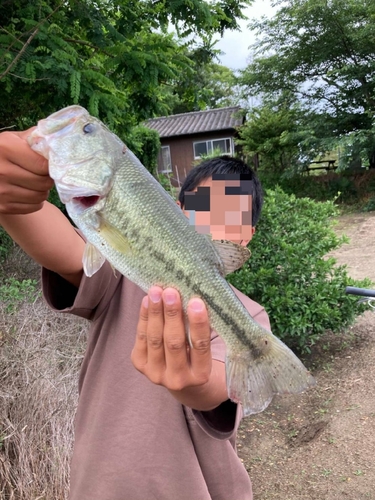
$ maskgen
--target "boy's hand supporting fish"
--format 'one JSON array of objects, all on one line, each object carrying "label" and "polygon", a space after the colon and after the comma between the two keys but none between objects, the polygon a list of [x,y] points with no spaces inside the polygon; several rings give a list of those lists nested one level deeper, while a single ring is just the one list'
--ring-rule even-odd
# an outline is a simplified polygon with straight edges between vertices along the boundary
[{"label": "boy's hand supporting fish", "polygon": [[179,293],[174,288],[167,288],[163,291],[161,287],[151,287],[147,297],[143,298],[138,325],[136,341],[132,354],[132,361],[135,367],[152,382],[166,387],[180,403],[200,411],[209,411],[228,399],[226,384],[224,363],[211,359],[210,328],[206,306],[200,298],[193,299],[189,302],[188,311],[189,328],[193,349],[189,348],[186,342],[186,335],[181,302]]}]

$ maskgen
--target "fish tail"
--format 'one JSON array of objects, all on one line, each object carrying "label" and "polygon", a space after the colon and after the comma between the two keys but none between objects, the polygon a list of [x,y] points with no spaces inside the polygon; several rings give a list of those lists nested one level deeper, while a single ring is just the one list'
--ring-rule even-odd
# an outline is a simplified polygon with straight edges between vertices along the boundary
[{"label": "fish tail", "polygon": [[260,341],[260,348],[254,356],[254,351],[242,349],[236,352],[228,348],[226,362],[226,373],[228,393],[231,400],[242,404],[244,416],[259,413],[266,409],[275,394],[290,394],[299,393],[316,384],[315,380],[294,353],[283,343],[269,332]]}]

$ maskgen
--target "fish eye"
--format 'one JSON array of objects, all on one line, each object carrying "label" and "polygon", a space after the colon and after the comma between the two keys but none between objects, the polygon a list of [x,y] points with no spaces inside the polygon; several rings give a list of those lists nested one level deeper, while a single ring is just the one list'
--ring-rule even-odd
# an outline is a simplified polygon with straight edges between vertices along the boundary
[{"label": "fish eye", "polygon": [[95,129],[95,127],[93,123],[88,123],[83,126],[83,131],[85,134],[89,134],[93,132]]}]

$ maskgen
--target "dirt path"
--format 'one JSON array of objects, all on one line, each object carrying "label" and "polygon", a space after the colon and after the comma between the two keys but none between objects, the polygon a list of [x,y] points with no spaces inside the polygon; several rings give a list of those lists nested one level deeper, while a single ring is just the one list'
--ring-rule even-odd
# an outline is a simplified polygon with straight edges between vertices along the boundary
[{"label": "dirt path", "polygon": [[[299,396],[277,398],[265,412],[244,420],[239,433],[239,453],[253,481],[254,500],[375,500],[375,314],[369,312],[358,319],[354,326],[340,336],[328,336],[318,353],[320,369],[314,373],[317,380],[317,388]],[[345,215],[340,218],[337,230],[338,234],[346,233],[352,241],[334,253],[339,263],[348,265],[352,277],[358,279],[368,277],[375,281],[375,213]]]},{"label": "dirt path", "polygon": [[335,229],[338,234],[346,234],[350,239],[349,244],[345,244],[339,249],[333,253],[339,264],[347,264],[350,270],[350,276],[356,279],[361,279],[368,277],[375,282],[375,216],[374,212],[363,214],[352,214],[341,216]]}]

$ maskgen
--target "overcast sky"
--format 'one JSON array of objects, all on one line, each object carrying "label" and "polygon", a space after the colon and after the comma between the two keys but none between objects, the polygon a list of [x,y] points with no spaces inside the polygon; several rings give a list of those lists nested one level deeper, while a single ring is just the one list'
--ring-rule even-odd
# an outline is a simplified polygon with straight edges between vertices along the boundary
[{"label": "overcast sky", "polygon": [[247,25],[251,19],[257,18],[257,19],[264,15],[271,18],[277,10],[271,6],[271,0],[255,0],[252,6],[245,9],[244,13],[248,18],[250,20],[241,20],[239,23],[241,27],[241,31],[226,31],[223,38],[214,46],[226,53],[220,57],[220,63],[232,69],[243,69],[247,64],[247,59],[249,55],[248,46],[255,42],[255,36],[247,27]]}]

